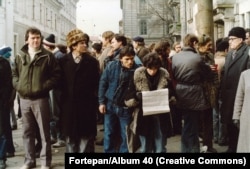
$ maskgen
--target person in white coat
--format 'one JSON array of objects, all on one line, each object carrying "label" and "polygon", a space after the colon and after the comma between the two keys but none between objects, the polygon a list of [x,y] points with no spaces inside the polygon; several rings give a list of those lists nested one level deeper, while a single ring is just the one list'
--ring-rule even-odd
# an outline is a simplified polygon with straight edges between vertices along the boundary
[{"label": "person in white coat", "polygon": [[249,121],[250,117],[250,103],[249,105],[250,99],[250,69],[244,70],[241,74],[237,90],[237,92],[234,105],[233,120],[234,124],[239,128],[239,135],[237,147],[237,152],[240,153],[244,153],[242,152],[249,153],[250,151],[250,125]]}]

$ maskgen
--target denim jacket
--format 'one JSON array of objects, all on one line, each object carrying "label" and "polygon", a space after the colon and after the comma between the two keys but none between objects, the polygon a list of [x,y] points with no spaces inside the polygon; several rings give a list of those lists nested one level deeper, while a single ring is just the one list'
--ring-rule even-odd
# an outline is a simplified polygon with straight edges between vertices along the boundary
[{"label": "denim jacket", "polygon": [[113,61],[109,64],[107,66],[102,74],[99,84],[99,88],[98,95],[99,104],[106,104],[108,100],[120,106],[123,106],[121,105],[124,101],[123,100],[121,104],[121,99],[123,98],[130,81],[133,80],[133,75],[135,70],[138,66],[137,64],[133,64],[135,65],[130,69],[123,68],[120,61],[118,60],[114,60],[116,61]]}]

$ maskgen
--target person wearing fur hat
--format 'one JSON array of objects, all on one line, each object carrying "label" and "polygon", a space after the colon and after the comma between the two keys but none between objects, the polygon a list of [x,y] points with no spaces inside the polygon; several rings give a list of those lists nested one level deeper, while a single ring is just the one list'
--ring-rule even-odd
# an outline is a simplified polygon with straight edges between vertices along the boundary
[{"label": "person wearing fur hat", "polygon": [[96,119],[97,115],[96,113],[97,105],[97,92],[99,81],[99,64],[97,60],[91,55],[88,49],[89,36],[85,33],[84,33],[79,29],[74,29],[68,33],[66,37],[67,45],[70,50],[70,52],[60,59],[59,58],[59,63],[62,69],[61,94],[62,126],[62,130],[65,137],[66,143],[66,153],[89,153],[95,151],[94,142],[97,131]]},{"label": "person wearing fur hat", "polygon": [[60,79],[61,75],[61,70],[59,65],[52,53],[45,49],[42,44],[42,36],[41,31],[35,27],[31,27],[26,30],[25,37],[25,44],[18,53],[14,60],[14,64],[12,68],[13,85],[20,97],[20,101],[23,125],[23,139],[25,155],[25,159],[24,164],[20,169],[28,169],[36,167],[35,145],[36,133],[36,126],[38,126],[42,140],[42,148],[40,153],[41,169],[48,169],[51,167],[52,153],[51,155],[50,132],[50,118],[49,95],[49,91],[55,87],[58,83]]},{"label": "person wearing fur hat", "polygon": [[229,153],[235,153],[237,148],[237,143],[238,139],[239,131],[237,127],[239,120],[232,120],[233,113],[234,107],[234,103],[236,95],[237,88],[241,72],[245,70],[250,68],[250,61],[249,50],[250,50],[248,46],[245,42],[246,34],[245,29],[241,27],[234,27],[228,32],[229,46],[231,50],[227,55],[224,66],[222,70],[221,81],[221,103],[222,101],[221,108],[221,122],[227,125],[228,133],[228,139],[229,143],[227,151]]}]

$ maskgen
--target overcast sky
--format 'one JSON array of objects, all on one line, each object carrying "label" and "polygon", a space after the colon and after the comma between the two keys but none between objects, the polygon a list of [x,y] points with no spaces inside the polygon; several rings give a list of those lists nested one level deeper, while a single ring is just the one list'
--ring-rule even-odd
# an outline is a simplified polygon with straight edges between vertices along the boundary
[{"label": "overcast sky", "polygon": [[116,33],[120,32],[119,31],[119,22],[122,18],[122,12],[120,8],[120,0],[80,0],[77,5],[77,27],[81,29],[85,32],[91,36],[96,35],[96,36],[100,36],[104,31],[110,30]]}]

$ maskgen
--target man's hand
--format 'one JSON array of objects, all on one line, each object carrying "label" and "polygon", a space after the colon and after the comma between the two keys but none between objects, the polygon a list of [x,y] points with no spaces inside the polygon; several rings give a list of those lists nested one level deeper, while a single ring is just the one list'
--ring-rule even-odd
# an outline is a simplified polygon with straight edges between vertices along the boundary
[{"label": "man's hand", "polygon": [[140,92],[136,92],[136,98],[138,101],[142,101],[142,93]]},{"label": "man's hand", "polygon": [[169,100],[169,103],[175,105],[177,101],[176,100],[175,96],[171,96]]},{"label": "man's hand", "polygon": [[236,119],[235,120],[234,118],[233,123],[239,130],[240,126],[240,120]]},{"label": "man's hand", "polygon": [[100,104],[102,105],[99,105],[99,111],[101,114],[105,114],[106,112],[106,106],[104,104]]}]

